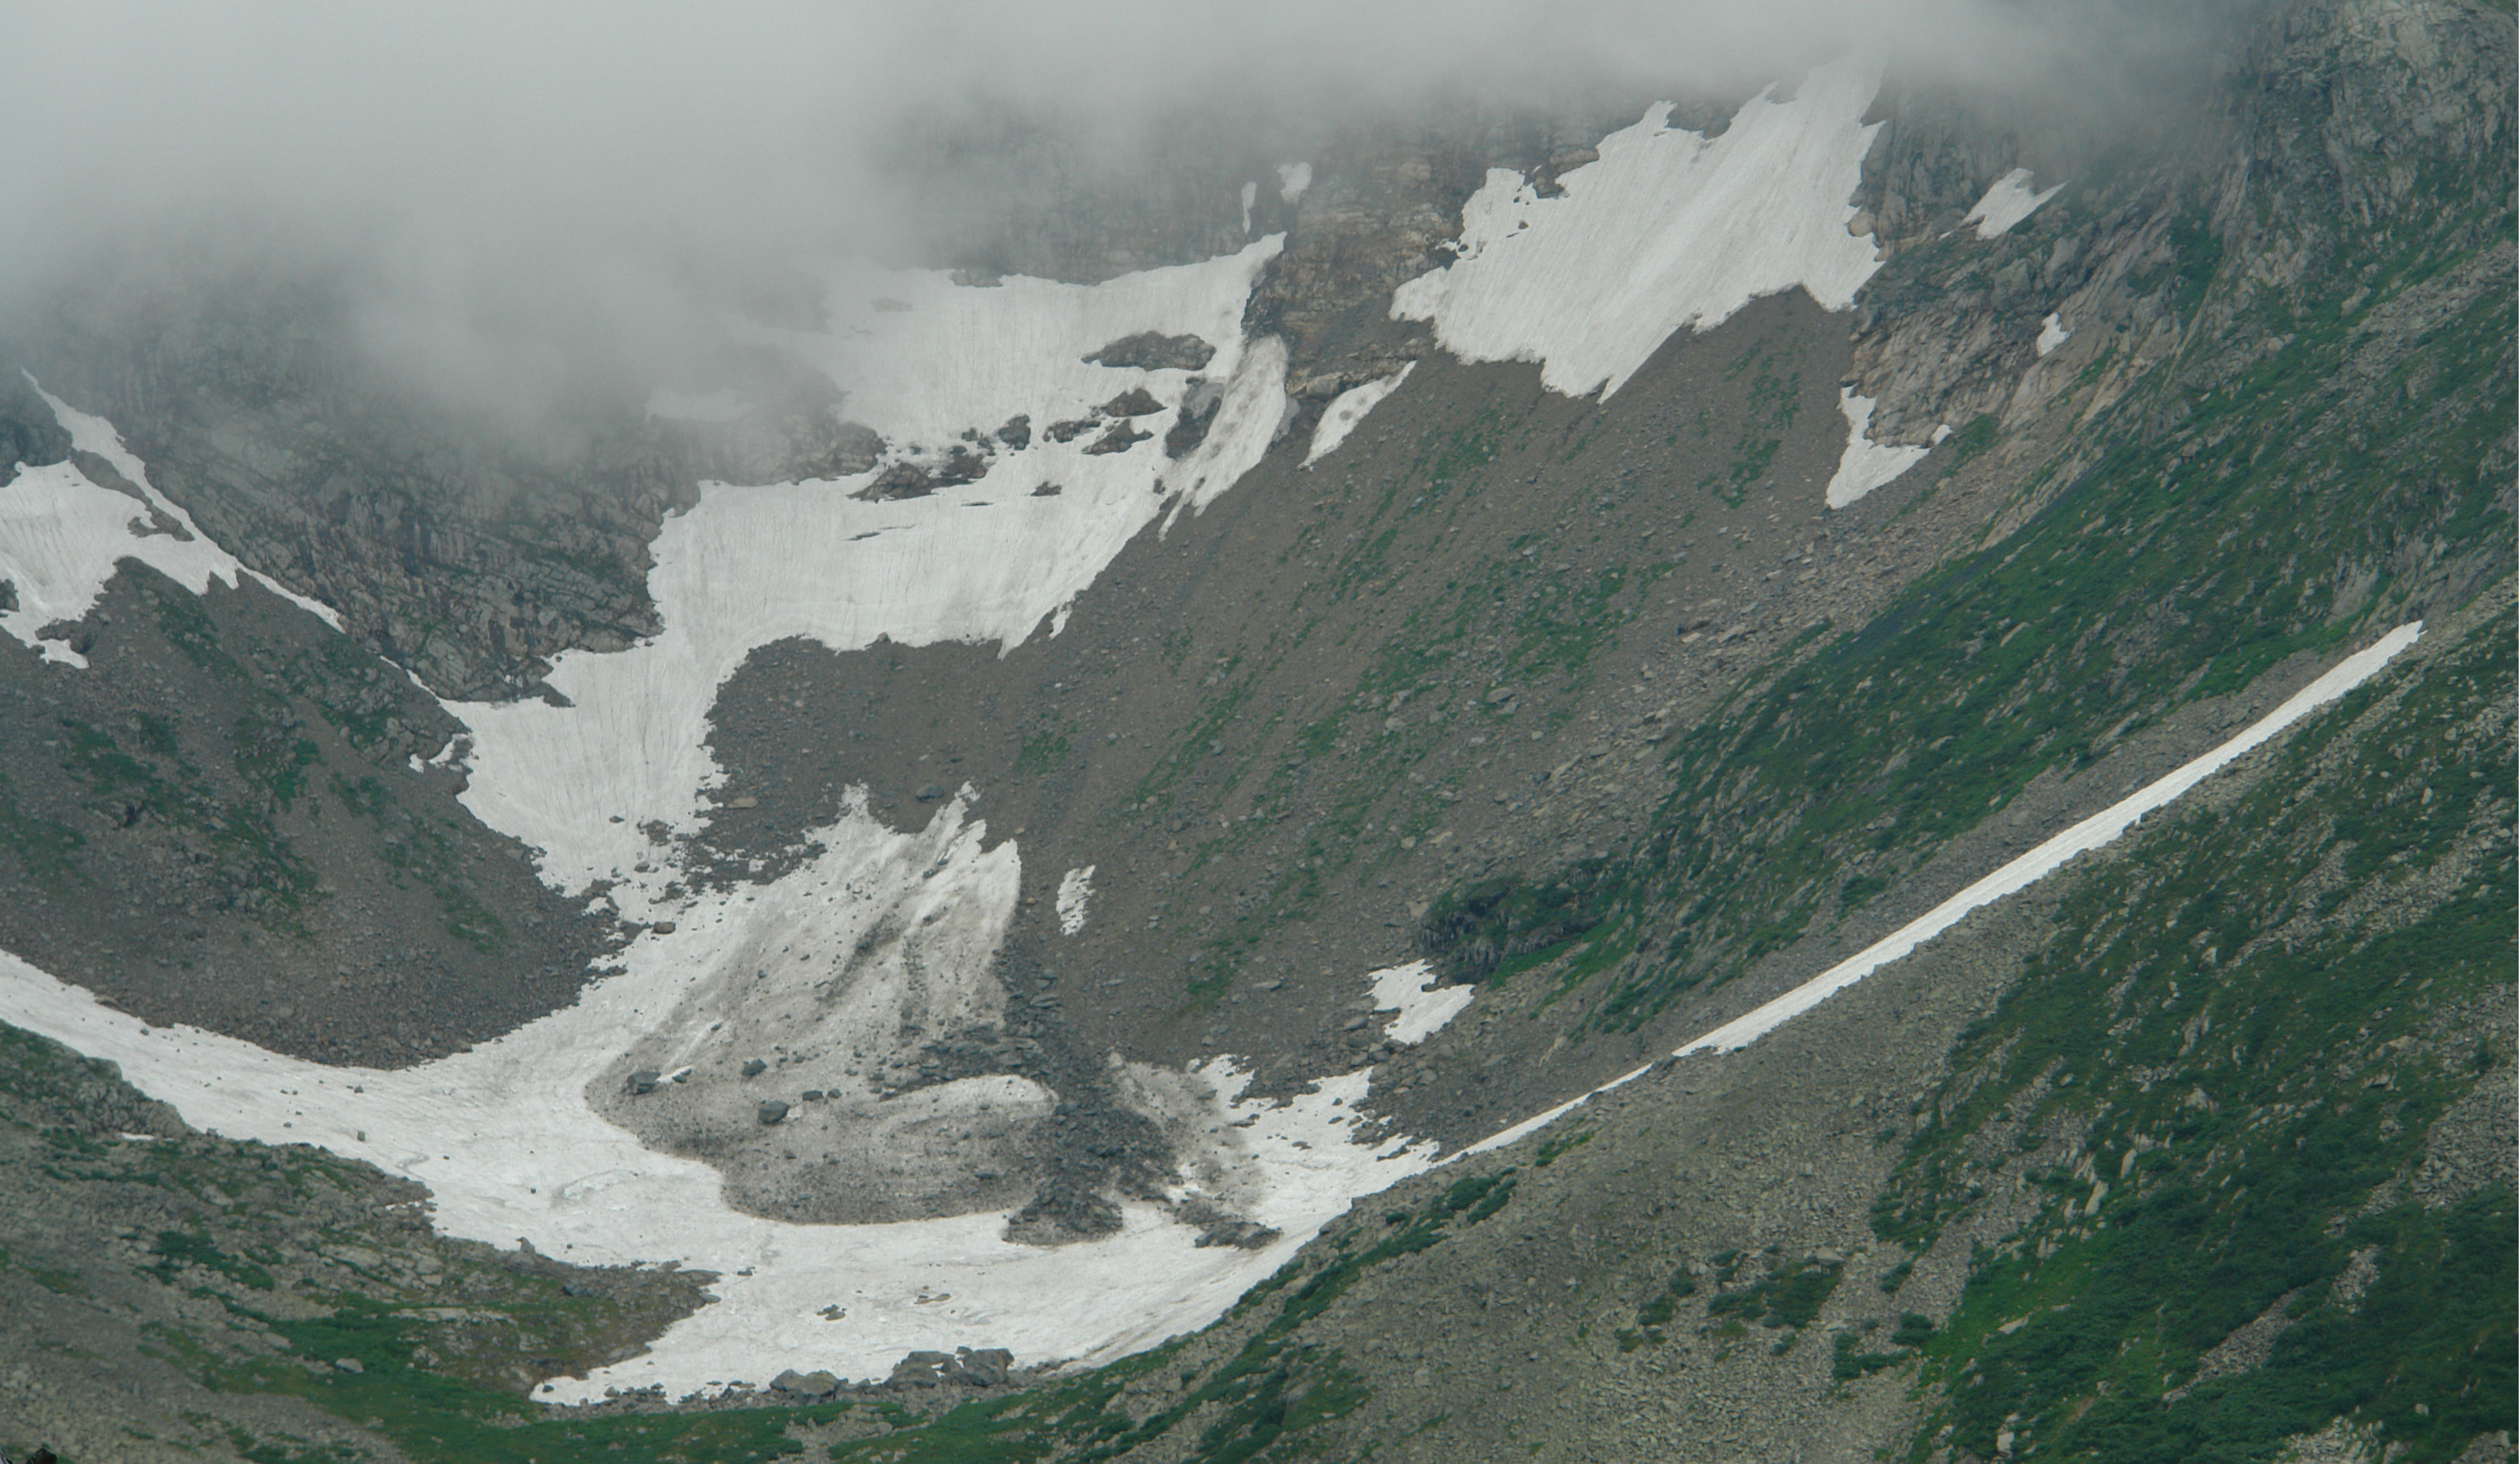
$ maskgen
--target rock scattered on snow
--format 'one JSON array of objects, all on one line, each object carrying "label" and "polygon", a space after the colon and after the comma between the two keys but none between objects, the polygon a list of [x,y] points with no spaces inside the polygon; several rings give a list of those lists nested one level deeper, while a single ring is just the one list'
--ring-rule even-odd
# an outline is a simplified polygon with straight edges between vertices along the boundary
[{"label": "rock scattered on snow", "polygon": [[1088,363],[1106,367],[1151,370],[1173,369],[1191,371],[1203,370],[1214,356],[1216,348],[1194,334],[1165,334],[1149,331],[1124,336],[1082,358]]}]

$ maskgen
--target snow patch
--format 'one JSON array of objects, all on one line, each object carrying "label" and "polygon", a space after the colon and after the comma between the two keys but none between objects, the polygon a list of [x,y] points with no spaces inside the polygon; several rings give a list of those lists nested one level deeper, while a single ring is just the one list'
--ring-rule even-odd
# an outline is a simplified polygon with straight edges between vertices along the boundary
[{"label": "snow patch", "polygon": [[2051,312],[2045,319],[2036,341],[2037,354],[2043,358],[2070,338],[2072,332],[2064,328],[2057,313]]},{"label": "snow patch", "polygon": [[1062,877],[1056,898],[1056,911],[1062,933],[1072,936],[1080,932],[1086,923],[1096,866],[1090,865],[1068,870]]},{"label": "snow patch", "polygon": [[2002,236],[2061,190],[2062,183],[2042,191],[2034,191],[2032,184],[2033,174],[2029,168],[2016,167],[1998,180],[1963,218],[1963,225],[1974,223],[1980,240],[1991,240]]},{"label": "snow patch", "polygon": [[1414,370],[1417,363],[1411,362],[1397,374],[1353,387],[1341,393],[1328,405],[1317,426],[1303,466],[1308,466],[1336,449],[1374,407],[1400,385]]},{"label": "snow patch", "polygon": [[1372,972],[1369,976],[1377,1009],[1399,1007],[1400,1013],[1385,1030],[1388,1040],[1413,1046],[1440,1030],[1472,1001],[1476,988],[1469,986],[1439,987],[1431,984],[1434,978],[1431,962],[1420,960]]},{"label": "snow patch", "polygon": [[[1886,965],[1903,958],[1978,909],[2026,888],[2077,857],[2111,844],[2147,814],[2169,805],[2218,771],[2365,682],[2421,636],[2422,621],[2397,627],[2372,645],[2344,660],[2237,735],[2126,798],[2050,838],[1959,892],[1924,915],[1801,986],[1674,1050],[1673,1056],[1737,1050]],[[1651,1071],[1651,1064],[1632,1071],[1584,1095],[1484,1139],[1462,1153],[1476,1153],[1504,1146],[1541,1129],[1598,1094],[1617,1088]]]},{"label": "snow patch", "polygon": [[[143,495],[141,499],[96,484],[70,462],[19,469],[0,489],[0,578],[14,585],[18,608],[0,613],[0,629],[53,662],[84,668],[87,660],[63,642],[40,639],[45,626],[85,618],[123,558],[144,562],[198,595],[215,578],[234,588],[248,576],[338,628],[339,618],[330,607],[287,590],[247,568],[200,531],[188,514],[150,485],[145,467],[104,420],[75,410],[37,387],[76,449],[102,459]],[[152,521],[179,525],[180,533],[164,532]]]},{"label": "snow patch", "polygon": [[1294,203],[1307,191],[1313,178],[1313,167],[1307,162],[1277,165],[1276,171],[1280,181],[1279,197],[1283,203]]},{"label": "snow patch", "polygon": [[1840,407],[1849,423],[1849,437],[1837,468],[1825,490],[1824,501],[1829,509],[1844,509],[1892,480],[1929,454],[1930,448],[1875,444],[1868,439],[1868,421],[1878,399],[1857,395],[1850,387],[1840,387]]},{"label": "snow patch", "polygon": [[1876,67],[1845,60],[1815,69],[1788,103],[1754,97],[1716,139],[1666,126],[1670,105],[1652,107],[1639,123],[1601,140],[1598,159],[1558,176],[1563,195],[1543,199],[1523,176],[1499,168],[1466,204],[1455,262],[1405,283],[1394,293],[1392,317],[1431,321],[1440,343],[1466,361],[1539,361],[1545,385],[1565,395],[1612,394],[1682,326],[1710,331],[1754,298],[1802,287],[1824,308],[1841,311],[1877,267],[1873,242],[1848,234],[1863,159],[1879,125],[1861,120],[1879,84]]},{"label": "snow patch", "polygon": [[1258,187],[1257,182],[1244,182],[1240,191],[1241,232],[1247,235],[1251,228],[1252,210],[1257,200]]}]

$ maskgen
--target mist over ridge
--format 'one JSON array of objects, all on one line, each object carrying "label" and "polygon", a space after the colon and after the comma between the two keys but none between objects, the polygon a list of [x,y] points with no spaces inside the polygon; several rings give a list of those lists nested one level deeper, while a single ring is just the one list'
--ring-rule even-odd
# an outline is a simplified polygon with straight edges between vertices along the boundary
[{"label": "mist over ridge", "polygon": [[60,5],[16,8],[0,33],[21,64],[1,105],[0,182],[20,203],[0,227],[0,327],[67,299],[91,321],[243,281],[313,291],[360,360],[450,406],[521,426],[596,394],[676,380],[720,348],[729,317],[812,308],[788,267],[799,257],[858,253],[927,265],[953,262],[1003,222],[1010,189],[1147,189],[1153,173],[1212,179],[1222,216],[1240,174],[1302,156],[1329,136],[1696,95],[1732,103],[1847,51],[1881,57],[1893,85],[1956,89],[1996,111],[2024,107],[2050,126],[2105,128],[2190,83],[2209,59],[2221,6],[2011,4],[2001,0],[1572,6],[1388,4],[1363,10],[1307,0],[1291,5],[838,7],[766,3],[696,12],[661,6],[522,12],[484,4],[375,13],[285,2],[141,14]]}]

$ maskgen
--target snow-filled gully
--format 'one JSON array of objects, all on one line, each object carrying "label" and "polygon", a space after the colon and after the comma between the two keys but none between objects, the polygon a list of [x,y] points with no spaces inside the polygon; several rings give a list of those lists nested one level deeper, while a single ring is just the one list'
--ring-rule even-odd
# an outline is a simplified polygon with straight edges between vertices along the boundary
[{"label": "snow-filled gully", "polygon": [[[920,833],[887,828],[858,800],[808,839],[824,851],[771,883],[695,897],[667,893],[677,871],[641,825],[693,830],[722,779],[702,741],[716,690],[756,645],[799,636],[844,650],[891,640],[1018,643],[1063,624],[1065,608],[1136,534],[1214,500],[1268,452],[1287,415],[1284,347],[1239,333],[1251,286],[1281,243],[1275,235],[1228,257],[1081,287],[1016,278],[975,288],[931,272],[832,272],[832,333],[777,339],[847,391],[849,414],[912,456],[1029,415],[1033,440],[994,454],[979,480],[902,502],[853,498],[872,476],[754,487],[712,484],[655,541],[650,587],[664,630],[628,651],[563,655],[549,678],[570,704],[451,705],[471,730],[469,808],[535,849],[547,881],[601,897],[646,929],[573,1004],[467,1052],[398,1072],[324,1067],[189,1027],[152,1028],[0,952],[0,1017],[105,1059],[198,1127],[240,1138],[317,1144],[423,1181],[445,1232],[591,1264],[672,1261],[720,1272],[715,1303],[674,1326],[644,1356],[542,1392],[553,1402],[657,1384],[676,1396],[794,1366],[878,1376],[915,1348],[1010,1347],[1024,1360],[1108,1358],[1211,1321],[1353,1201],[1440,1162],[1431,1142],[1355,1139],[1371,1069],[1332,1078],[1286,1106],[1239,1099],[1247,1076],[1230,1055],[1179,1072],[1130,1064],[1122,1082],[1174,1135],[1184,1162],[1176,1199],[1202,1195],[1282,1234],[1259,1250],[1206,1246],[1157,1205],[1129,1205],[1118,1234],[1050,1249],[1010,1242],[999,1213],[877,1224],[793,1224],[732,1210],[714,1169],[651,1150],[597,1111],[628,1063],[708,1062],[717,1026],[863,1035],[915,1008],[947,1021],[992,1019],[1003,999],[988,964],[1013,913],[1022,853],[1013,839],[987,847],[974,788],[960,789]],[[1470,203],[1455,262],[1402,287],[1393,313],[1423,318],[1463,358],[1535,360],[1554,390],[1610,394],[1680,326],[1709,329],[1755,295],[1798,288],[1840,309],[1874,267],[1870,241],[1847,234],[1874,74],[1847,63],[1813,73],[1789,104],[1758,98],[1713,142],[1646,116],[1542,200],[1513,175],[1495,175]],[[148,501],[93,483],[71,465],[22,470],[0,488],[0,566],[27,606],[0,617],[0,631],[76,663],[37,629],[84,613],[123,556],[141,558],[194,588],[248,573],[159,496],[106,423],[55,405],[81,447],[109,461]],[[1736,1048],[2091,848],[2375,671],[2418,633],[2410,625],[2338,667],[2241,737],[2036,849],[1883,943],[1683,1050]],[[1175,463],[1149,445],[1094,455],[1040,430],[1141,387],[1161,405],[1135,421],[1159,438],[1194,392],[1219,403],[1204,442]],[[1422,961],[1364,975],[1396,1042],[1422,1042],[1470,1002],[1471,988],[1430,989]],[[1216,351],[1203,373],[1098,366],[1087,356],[1140,332],[1198,335]],[[1849,456],[1829,498],[1851,502],[1922,454],[1865,441],[1868,403],[1849,396]],[[1019,1080],[978,1079],[902,1095],[938,1113],[1021,1110],[1049,1096]],[[1405,374],[1351,390],[1323,421],[1307,461],[1330,454]],[[1092,917],[1094,867],[1062,879],[1056,913],[1070,934]],[[907,933],[829,997],[837,958],[878,929]],[[654,410],[716,420],[742,414],[741,400],[662,398]],[[1981,221],[2006,227],[2042,200],[2019,181]],[[1487,1149],[1541,1127],[1562,1107],[1491,1137]],[[186,533],[144,532],[151,510]]]}]

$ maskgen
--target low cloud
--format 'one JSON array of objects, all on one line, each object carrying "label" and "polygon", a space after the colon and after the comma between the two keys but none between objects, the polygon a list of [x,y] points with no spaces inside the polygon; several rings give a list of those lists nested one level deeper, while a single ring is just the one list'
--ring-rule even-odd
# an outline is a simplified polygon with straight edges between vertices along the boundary
[{"label": "low cloud", "polygon": [[0,18],[0,50],[13,60],[0,89],[0,301],[21,310],[75,282],[97,290],[102,259],[208,280],[227,270],[320,275],[338,283],[348,328],[369,358],[465,402],[533,411],[595,361],[628,378],[668,376],[764,271],[801,254],[914,248],[935,240],[934,191],[897,166],[901,138],[995,116],[1061,132],[1080,155],[1121,171],[1174,144],[1183,116],[1220,117],[1298,143],[1312,129],[1467,95],[1500,109],[1651,90],[1735,92],[1852,49],[1881,56],[1898,76],[2013,98],[2074,94],[2101,111],[2210,51],[2211,7],[2031,4],[2010,0],[1513,3],[1497,0],[1034,4],[989,1],[926,6],[769,4],[359,7],[307,3],[139,8],[22,3]]}]

